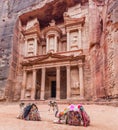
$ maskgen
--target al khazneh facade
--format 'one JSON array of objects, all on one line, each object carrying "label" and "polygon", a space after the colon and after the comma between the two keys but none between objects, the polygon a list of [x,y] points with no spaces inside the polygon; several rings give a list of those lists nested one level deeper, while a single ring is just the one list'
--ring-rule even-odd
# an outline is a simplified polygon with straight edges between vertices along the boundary
[{"label": "al khazneh facade", "polygon": [[[118,94],[117,85],[117,81],[116,79],[118,70],[117,67],[117,50],[118,48],[116,43],[117,41],[117,31],[118,23],[116,15],[117,15],[117,2],[107,0],[103,1],[99,0],[83,0],[79,1],[75,0],[57,0],[59,1],[53,0],[48,1],[44,0],[40,2],[36,0],[34,6],[29,2],[23,3],[11,2],[8,9],[9,12],[6,19],[6,15],[2,16],[4,22],[10,21],[9,26],[12,22],[14,28],[13,32],[13,36],[11,36],[9,42],[11,42],[11,58],[9,62],[9,65],[5,71],[9,72],[4,81],[5,85],[5,89],[0,91],[2,96],[3,90],[5,93],[4,97],[9,100],[46,100],[54,98],[58,100],[63,99],[85,99],[89,100],[93,99],[110,97],[112,98],[116,98]],[[3,69],[5,62],[3,55],[0,62]],[[2,34],[2,42],[6,41]],[[4,7],[8,6],[5,3]],[[22,8],[26,6],[28,8]]]}]

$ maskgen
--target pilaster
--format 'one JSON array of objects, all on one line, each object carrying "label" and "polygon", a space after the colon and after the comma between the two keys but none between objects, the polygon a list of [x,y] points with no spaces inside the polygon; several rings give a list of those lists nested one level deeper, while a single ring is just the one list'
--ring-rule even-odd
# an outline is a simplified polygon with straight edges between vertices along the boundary
[{"label": "pilaster", "polygon": [[70,44],[69,35],[69,31],[67,31],[67,51],[71,50],[70,49]]}]

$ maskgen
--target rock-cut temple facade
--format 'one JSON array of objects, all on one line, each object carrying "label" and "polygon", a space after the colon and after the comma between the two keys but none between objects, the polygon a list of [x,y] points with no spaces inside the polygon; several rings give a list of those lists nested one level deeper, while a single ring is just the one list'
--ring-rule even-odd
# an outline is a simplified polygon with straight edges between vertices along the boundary
[{"label": "rock-cut temple facade", "polygon": [[16,0],[11,0],[11,2],[2,0],[4,6],[0,6],[1,13],[0,30],[0,95],[1,99],[14,101],[23,100],[47,100],[54,99],[58,100],[65,99],[71,99],[82,100],[80,99],[90,100],[102,98],[118,99],[118,60],[117,56],[118,52],[118,7],[118,1],[108,0],[103,1],[101,0],[44,0],[26,1],[22,0],[19,2]]}]

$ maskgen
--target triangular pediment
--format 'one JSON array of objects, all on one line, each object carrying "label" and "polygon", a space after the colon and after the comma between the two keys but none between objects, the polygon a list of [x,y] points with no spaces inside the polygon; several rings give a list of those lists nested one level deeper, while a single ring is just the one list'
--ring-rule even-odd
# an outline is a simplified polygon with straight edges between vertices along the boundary
[{"label": "triangular pediment", "polygon": [[33,57],[29,59],[29,58],[24,60],[22,63],[22,65],[27,65],[25,66],[30,65],[40,64],[55,63],[60,62],[61,63],[67,61],[71,61],[80,59],[84,59],[86,57],[83,55],[77,56],[71,55],[69,56],[56,54],[50,53],[49,54],[37,57],[38,58],[35,57],[34,59]]},{"label": "triangular pediment", "polygon": [[61,60],[64,60],[70,57],[68,56],[61,55],[50,53],[46,55],[38,58],[34,60],[30,61],[35,63],[48,62],[56,62],[57,60],[57,62]]},{"label": "triangular pediment", "polygon": [[37,58],[33,58],[33,57],[29,59],[25,59],[22,63],[22,65],[31,65],[36,64],[47,63],[58,62],[68,60],[72,57],[70,56],[61,55],[57,54],[49,53],[49,54],[41,56],[40,56]]}]

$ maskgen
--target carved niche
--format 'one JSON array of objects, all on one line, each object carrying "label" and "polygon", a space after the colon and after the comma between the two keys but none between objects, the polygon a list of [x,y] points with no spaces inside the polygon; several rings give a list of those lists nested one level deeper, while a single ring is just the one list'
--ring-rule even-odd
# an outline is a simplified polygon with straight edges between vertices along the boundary
[{"label": "carved niche", "polygon": [[33,56],[34,54],[34,49],[35,51],[34,46],[34,39],[31,39],[27,41],[27,56]]}]

